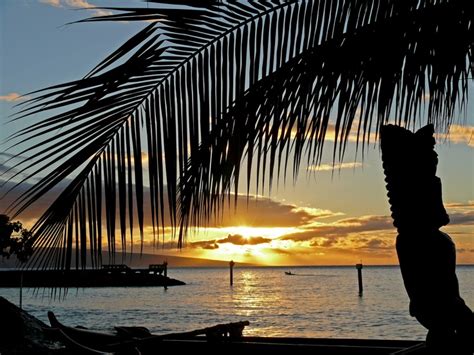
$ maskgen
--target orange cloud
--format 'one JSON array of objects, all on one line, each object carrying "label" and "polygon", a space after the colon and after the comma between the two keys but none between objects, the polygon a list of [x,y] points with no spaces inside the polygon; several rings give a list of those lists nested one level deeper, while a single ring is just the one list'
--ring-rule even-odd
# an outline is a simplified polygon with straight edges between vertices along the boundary
[{"label": "orange cloud", "polygon": [[[359,123],[359,121],[357,118],[352,124],[350,133],[347,138],[348,142],[354,143],[359,141],[361,144],[364,138],[363,133],[363,126],[361,129],[360,135],[358,140],[357,132]],[[334,123],[330,123],[327,128],[326,137],[325,137],[327,141],[335,141],[336,133],[336,128]],[[376,132],[369,130],[366,134],[365,139],[370,138],[370,142],[374,142],[376,137]],[[340,135],[341,133],[339,132],[338,142],[340,142],[342,137]],[[359,115],[359,110],[357,115]]]},{"label": "orange cloud", "polygon": [[447,210],[450,218],[450,225],[470,225],[474,224],[474,201],[469,201],[466,203],[450,203],[444,204]]},{"label": "orange cloud", "polygon": [[185,246],[188,246],[192,248],[198,248],[210,250],[218,249],[219,247],[218,243],[214,240],[205,241],[207,240],[203,241],[201,241],[189,243]]},{"label": "orange cloud", "polygon": [[93,10],[94,16],[106,16],[114,14],[110,11],[103,10],[94,8],[97,7],[85,0],[40,0],[40,3],[58,8],[62,8],[66,7],[82,9],[89,9]]},{"label": "orange cloud", "polygon": [[210,240],[204,240],[193,242],[188,243],[187,246],[194,248],[198,248],[211,250],[219,248],[219,244],[223,244],[228,243],[239,246],[252,246],[261,244],[270,243],[273,239],[257,236],[259,237],[254,237],[246,238],[238,234],[234,235],[229,234],[226,238]]},{"label": "orange cloud", "polygon": [[394,229],[391,217],[387,216],[364,216],[360,217],[348,218],[339,220],[333,223],[316,223],[301,227],[301,232],[290,234],[280,237],[281,240],[304,241],[310,241],[317,237],[336,238],[344,237],[350,234],[354,233],[372,231],[377,231],[390,230]]},{"label": "orange cloud", "polygon": [[[329,123],[326,130],[325,139],[326,141],[330,141],[334,142],[336,137],[335,132],[336,134],[335,124],[333,123]],[[354,121],[351,132],[348,136],[348,138],[347,138],[349,142],[357,142],[357,127],[358,121]],[[291,139],[295,139],[297,134],[297,130],[298,129],[294,128],[289,133],[290,140]],[[284,132],[281,130],[279,131],[280,135],[280,136],[287,135],[288,133],[289,132]],[[308,136],[308,139],[314,139],[318,136],[316,134],[315,137],[312,137]],[[371,138],[376,136],[371,131],[371,133]],[[340,141],[342,137],[338,136],[338,141]],[[339,134],[340,136],[340,131]],[[362,140],[362,135],[361,138]]]},{"label": "orange cloud", "polygon": [[474,208],[474,200],[470,200],[466,202],[449,202],[444,204],[446,208],[453,209],[470,209]]},{"label": "orange cloud", "polygon": [[259,237],[254,237],[246,238],[240,235],[228,235],[228,237],[223,239],[218,240],[217,243],[230,243],[236,245],[256,245],[265,243],[269,243],[273,240],[269,238]]},{"label": "orange cloud", "polygon": [[[303,225],[317,221],[320,218],[324,218],[341,215],[327,210],[314,209],[276,201],[269,198],[250,196],[247,202],[247,196],[239,194],[237,208],[234,208],[233,200],[230,206],[225,206],[223,214],[210,220],[207,227],[220,228],[240,226],[257,227],[291,227]],[[22,213],[22,218],[37,218],[54,200],[61,190],[70,182],[66,180],[61,183],[49,193],[48,193],[36,204]],[[27,183],[23,183],[5,197],[2,201],[2,206],[7,206],[28,189],[32,186]],[[6,176],[0,177],[0,185],[3,185],[1,190],[2,194],[6,192],[13,187],[15,182],[7,182],[1,180]],[[151,206],[149,189],[146,186],[144,189],[144,206]],[[168,208],[165,205],[165,227],[170,225]],[[151,224],[151,217],[150,212],[145,209],[147,212],[145,216],[145,222]],[[6,165],[2,165],[0,160],[0,175],[4,170],[10,168]]]},{"label": "orange cloud", "polygon": [[328,164],[312,165],[308,166],[307,170],[312,171],[322,172],[325,171],[335,171],[343,169],[353,169],[360,168],[364,165],[363,164],[359,162],[350,162],[346,163],[340,163]]},{"label": "orange cloud", "polygon": [[273,255],[279,265],[352,265],[362,260],[366,264],[395,264],[398,262],[394,245],[395,239],[393,235],[374,235],[376,236],[353,237],[341,239],[335,242],[320,245],[317,243],[308,244],[300,242],[295,242],[286,247],[282,247],[272,246],[261,251],[269,255]]},{"label": "orange cloud", "polygon": [[465,144],[470,147],[474,147],[474,126],[467,126],[455,125],[451,125],[447,134],[442,134],[438,135],[439,138],[447,140],[455,144]]},{"label": "orange cloud", "polygon": [[[189,237],[183,250],[177,251],[177,242],[171,238],[172,232],[166,221],[166,242],[158,244],[158,251],[164,250],[171,255],[182,255],[215,259],[257,263],[270,265],[307,264],[352,264],[362,259],[368,263],[397,263],[394,245],[396,233],[390,216],[372,215],[349,217],[340,212],[292,204],[262,197],[250,196],[248,205],[246,195],[239,195],[237,210],[233,204],[224,211],[222,219],[211,220],[210,228],[202,228],[195,232],[195,236]],[[445,203],[451,218],[451,223],[446,229],[449,234],[455,238],[461,263],[474,263],[474,254],[470,251],[474,248],[472,228],[474,221],[474,201]],[[62,184],[57,189],[40,200],[37,205],[18,218],[23,222],[38,218],[40,210],[49,206],[53,200],[53,195],[66,185]],[[154,248],[150,215],[148,211],[145,215],[145,240],[144,245],[147,251],[156,252]],[[12,198],[25,191],[26,183],[13,195],[1,201],[1,205],[6,207]],[[144,205],[149,206],[149,190],[144,190]],[[135,251],[139,245],[138,231],[136,229],[134,241]],[[264,229],[278,229],[278,233],[264,233]],[[12,184],[7,184],[2,187],[2,193],[6,191]],[[250,233],[244,233],[244,229],[248,229]],[[121,234],[117,230],[117,239]]]},{"label": "orange cloud", "polygon": [[[201,240],[204,236],[199,234],[189,240],[184,249],[188,256],[196,256],[214,259],[227,260],[233,259],[242,262],[249,262],[270,265],[305,265],[349,264],[357,262],[362,259],[366,264],[389,264],[398,263],[395,248],[396,230],[392,225],[392,220],[390,216],[369,215],[356,217],[343,218],[331,223],[319,221],[294,226],[295,232],[288,233],[282,236],[245,238],[241,235],[231,234],[223,238],[226,228],[212,228],[212,234],[222,236]],[[474,259],[471,225],[473,221],[474,201],[464,203],[448,203],[446,206],[451,216],[452,223],[444,229],[455,239],[458,252],[458,259],[460,263],[472,263]],[[323,215],[319,209],[314,209],[314,214]]]},{"label": "orange cloud", "polygon": [[296,207],[292,209],[293,213],[303,212],[309,215],[309,216],[313,216],[314,219],[320,219],[334,217],[341,216],[345,214],[341,212],[334,212],[330,210],[310,207]]},{"label": "orange cloud", "polygon": [[59,0],[39,0],[39,2],[44,4],[56,7],[62,7],[61,1]]},{"label": "orange cloud", "polygon": [[26,100],[30,98],[29,96],[23,96],[17,93],[13,92],[5,95],[0,96],[0,101],[12,102],[16,102]]},{"label": "orange cloud", "polygon": [[316,221],[322,218],[338,216],[341,214],[327,210],[299,206],[262,197],[250,196],[247,204],[247,195],[239,195],[237,198],[237,208],[232,204],[226,207],[221,219],[214,220],[208,225],[217,227],[236,226],[267,227],[291,227],[305,225]]}]

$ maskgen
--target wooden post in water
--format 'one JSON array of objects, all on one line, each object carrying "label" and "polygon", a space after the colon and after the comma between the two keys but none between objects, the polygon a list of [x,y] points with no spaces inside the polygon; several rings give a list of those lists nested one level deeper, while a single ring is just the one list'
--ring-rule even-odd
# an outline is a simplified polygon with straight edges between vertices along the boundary
[{"label": "wooden post in water", "polygon": [[23,280],[23,271],[21,271],[20,274],[20,293],[19,298],[20,296],[19,308],[22,309],[22,296]]},{"label": "wooden post in water", "polygon": [[359,296],[362,297],[363,293],[363,289],[362,272],[363,264],[361,263],[357,264],[356,263],[356,268],[358,272],[358,280],[359,292]]},{"label": "wooden post in water", "polygon": [[165,261],[163,262],[164,270],[164,277],[167,277],[167,265],[168,265],[167,261]]},{"label": "wooden post in water", "polygon": [[229,264],[230,268],[230,285],[233,286],[233,271],[234,263],[232,259]]}]

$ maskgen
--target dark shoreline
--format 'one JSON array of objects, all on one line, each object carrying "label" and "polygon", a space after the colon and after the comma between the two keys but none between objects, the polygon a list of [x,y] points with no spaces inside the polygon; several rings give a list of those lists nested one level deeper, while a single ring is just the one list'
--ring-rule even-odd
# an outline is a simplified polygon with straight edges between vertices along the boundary
[{"label": "dark shoreline", "polygon": [[181,281],[151,272],[147,269],[131,269],[126,272],[122,272],[112,271],[87,269],[89,270],[71,270],[67,271],[53,270],[4,270],[0,271],[0,287],[6,288],[17,287],[57,287],[65,287],[69,288],[78,287],[120,287],[159,286],[163,287],[185,285],[185,283]]}]

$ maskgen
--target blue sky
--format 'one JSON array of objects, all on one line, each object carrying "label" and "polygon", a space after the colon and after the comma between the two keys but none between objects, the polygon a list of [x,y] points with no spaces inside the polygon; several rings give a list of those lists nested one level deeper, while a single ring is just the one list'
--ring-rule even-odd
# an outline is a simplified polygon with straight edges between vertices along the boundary
[{"label": "blue sky", "polygon": [[[116,6],[118,1],[52,0],[1,0],[0,6],[0,90],[1,140],[29,122],[25,121],[7,124],[8,116],[16,111],[11,107],[19,101],[12,101],[16,94],[22,94],[51,85],[79,78],[85,74],[96,64],[131,35],[145,25],[138,23],[94,23],[64,25],[69,22],[84,18],[95,11],[77,10],[90,4]],[[291,181],[272,190],[271,200],[278,204],[296,206],[300,208],[330,210],[334,215],[326,221],[336,223],[341,220],[340,214],[344,214],[344,218],[365,218],[369,216],[388,216],[389,212],[378,145],[371,145],[364,160],[359,156],[354,164],[354,144],[351,144],[344,163],[340,171],[323,170],[314,175],[307,175],[308,166],[303,166],[296,186]],[[463,210],[471,219],[453,232],[459,231],[458,243],[464,250],[472,250],[461,255],[463,261],[474,262],[473,224],[474,220],[474,86],[471,85],[470,103],[465,117],[456,118],[459,123],[464,120],[464,127],[454,126],[450,140],[441,134],[437,147],[440,162],[438,172],[443,182],[444,202],[451,204],[464,204]],[[121,1],[120,5],[147,6],[142,1]],[[330,164],[332,159],[328,155],[323,163]],[[330,141],[326,152],[332,151]],[[221,234],[217,233],[216,238],[225,235]],[[208,258],[213,255],[202,254]]]}]

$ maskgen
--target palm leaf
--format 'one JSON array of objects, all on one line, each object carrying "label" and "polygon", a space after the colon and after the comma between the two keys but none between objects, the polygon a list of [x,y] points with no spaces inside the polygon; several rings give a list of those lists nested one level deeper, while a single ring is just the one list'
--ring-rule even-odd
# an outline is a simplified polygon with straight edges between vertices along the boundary
[{"label": "palm leaf", "polygon": [[[279,177],[282,170],[286,178],[288,160],[293,160],[293,175],[295,179],[304,151],[308,160],[307,164],[319,164],[332,111],[335,110],[335,131],[334,160],[343,158],[349,135],[356,123],[358,146],[360,138],[363,145],[369,141],[371,131],[377,133],[382,124],[387,123],[392,112],[398,125],[413,126],[422,121],[421,106],[427,106],[427,120],[442,129],[451,123],[457,106],[465,104],[468,77],[472,74],[472,60],[473,30],[469,20],[473,10],[447,2],[440,5],[427,4],[413,11],[408,8],[386,8],[391,14],[388,20],[384,17],[353,31],[341,31],[287,62],[271,75],[248,89],[242,98],[234,102],[213,130],[208,140],[201,142],[199,153],[192,156],[183,179],[180,206],[183,226],[205,224],[209,218],[225,208],[223,196],[230,196],[232,189],[237,200],[240,165],[247,164],[247,194],[250,188],[251,172],[256,164],[256,188],[267,186],[271,189],[275,168]],[[459,42],[453,43],[451,38],[460,38]]]},{"label": "palm leaf", "polygon": [[[108,8],[114,15],[91,18],[83,21],[153,21],[90,71],[83,79],[38,91],[19,113],[17,119],[53,110],[60,110],[12,136],[12,146],[30,157],[11,168],[39,181],[13,203],[12,212],[19,213],[33,204],[60,182],[70,178],[69,184],[34,226],[37,252],[31,264],[64,268],[70,267],[73,249],[77,254],[75,267],[86,267],[88,251],[95,266],[100,264],[103,235],[107,238],[109,254],[115,255],[117,230],[124,251],[129,230],[131,238],[137,223],[142,242],[145,220],[149,214],[155,235],[164,237],[165,211],[168,207],[172,225],[181,227],[178,242],[180,246],[188,226],[203,223],[219,211],[232,186],[237,193],[241,162],[246,155],[248,184],[255,158],[258,186],[273,182],[275,164],[286,173],[290,154],[294,155],[293,174],[297,172],[306,145],[308,159],[317,162],[320,157],[332,109],[337,108],[336,123],[337,157],[341,159],[358,107],[364,111],[357,129],[363,143],[367,141],[367,133],[387,119],[393,106],[397,108],[397,117],[407,124],[420,118],[417,114],[423,96],[429,93],[428,120],[447,125],[457,102],[462,102],[467,92],[467,77],[472,70],[472,5],[456,0],[433,1],[296,0],[292,1],[202,2],[180,1],[170,6],[167,1],[154,1],[158,6],[149,8]],[[144,206],[144,184],[150,185],[150,206]],[[146,153],[148,158],[146,175],[141,156]],[[450,36],[460,39],[455,46]]]}]

